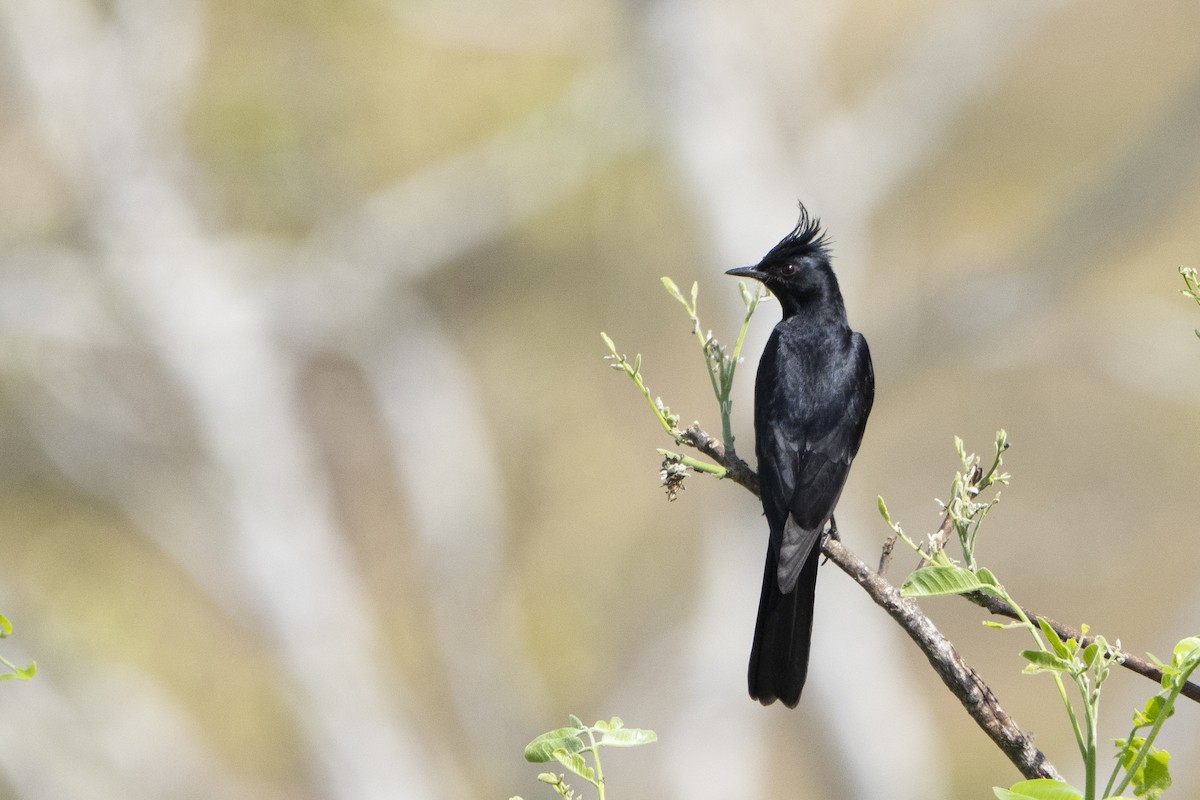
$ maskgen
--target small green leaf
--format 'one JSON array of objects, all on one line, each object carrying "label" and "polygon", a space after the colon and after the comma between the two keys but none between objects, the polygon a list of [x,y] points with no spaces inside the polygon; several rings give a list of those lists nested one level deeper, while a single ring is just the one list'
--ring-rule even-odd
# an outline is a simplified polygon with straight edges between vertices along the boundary
[{"label": "small green leaf", "polygon": [[976,575],[969,570],[955,566],[934,565],[921,568],[909,575],[901,586],[901,595],[908,597],[925,597],[963,594],[975,591],[990,590],[994,588],[981,582]]},{"label": "small green leaf", "polygon": [[1135,710],[1133,720],[1133,724],[1138,727],[1150,726],[1156,722],[1163,709],[1166,702],[1165,698],[1160,695],[1156,695],[1149,698],[1146,703],[1143,710]]},{"label": "small green leaf", "polygon": [[1096,660],[1100,650],[1099,643],[1093,642],[1085,648],[1082,657],[1083,664],[1087,669],[1091,669]]},{"label": "small green leaf", "polygon": [[878,509],[881,516],[885,522],[891,525],[892,520],[883,497],[880,495],[877,497]]},{"label": "small green leaf", "polygon": [[1065,659],[1070,657],[1071,654],[1056,631],[1053,628],[1044,618],[1038,617],[1037,622],[1043,634],[1046,638],[1054,652],[1060,657]]},{"label": "small green leaf", "polygon": [[1026,667],[1026,672],[1051,671],[1070,671],[1073,666],[1069,660],[1058,658],[1054,654],[1041,650],[1026,650],[1021,652],[1022,657],[1030,662],[1030,666]]},{"label": "small green leaf", "polygon": [[570,713],[569,718],[570,724],[578,731],[586,730],[587,726],[584,725],[580,719],[580,718]]},{"label": "small green leaf", "polygon": [[663,276],[661,279],[663,285],[668,292],[674,297],[681,302],[685,302],[684,297],[673,280],[667,276]]},{"label": "small green leaf", "polygon": [[593,768],[589,766],[583,757],[579,752],[569,752],[563,749],[557,749],[553,751],[552,756],[562,764],[565,768],[591,782],[594,782],[595,776],[595,772]]},{"label": "small green leaf", "polygon": [[658,741],[655,731],[622,727],[604,732],[603,736],[598,744],[607,746],[622,747],[633,747]]},{"label": "small green leaf", "polygon": [[1079,790],[1064,782],[1046,778],[1018,782],[1008,789],[994,787],[993,792],[999,800],[1081,800],[1083,794]]},{"label": "small green leaf", "polygon": [[582,739],[576,735],[581,726],[560,728],[540,735],[526,746],[524,756],[527,761],[535,763],[544,763],[553,759],[555,750],[562,750],[568,753],[576,753],[582,751],[586,746]]},{"label": "small green leaf", "polygon": [[1137,777],[1134,781],[1135,794],[1148,800],[1158,800],[1172,783],[1168,768],[1169,752],[1161,750],[1153,750],[1144,761]]},{"label": "small green leaf", "polygon": [[1175,647],[1173,653],[1173,661],[1176,666],[1181,666],[1188,662],[1200,661],[1200,637],[1189,637],[1180,641]]},{"label": "small green leaf", "polygon": [[989,586],[995,587],[999,587],[999,583],[995,576],[989,569],[981,567],[975,573],[980,582]]},{"label": "small green leaf", "polygon": [[6,637],[12,633],[12,626],[7,617],[0,615],[0,638]]}]

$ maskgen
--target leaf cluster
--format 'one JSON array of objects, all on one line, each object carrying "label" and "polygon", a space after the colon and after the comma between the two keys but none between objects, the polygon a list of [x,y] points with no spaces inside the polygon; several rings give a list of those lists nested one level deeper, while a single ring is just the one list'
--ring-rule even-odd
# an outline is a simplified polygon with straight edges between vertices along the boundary
[{"label": "leaf cluster", "polygon": [[[526,760],[532,763],[545,763],[556,761],[570,772],[587,781],[596,789],[599,800],[605,800],[604,780],[599,751],[599,747],[632,747],[655,742],[658,736],[650,730],[625,727],[620,717],[613,717],[607,721],[601,720],[590,726],[585,726],[577,716],[569,715],[569,726],[560,728],[541,734],[526,746],[524,754]],[[579,796],[565,780],[565,775],[547,772],[538,774],[538,780],[553,787],[563,800],[574,800]],[[590,755],[591,763],[586,758]]]},{"label": "leaf cluster", "polygon": [[[1081,626],[1080,637],[1063,638],[1046,618],[1031,619],[990,570],[977,564],[974,550],[982,521],[999,497],[982,503],[978,495],[994,483],[1008,483],[1009,476],[1001,471],[1003,454],[1010,444],[1003,429],[997,433],[993,462],[986,473],[975,454],[967,455],[961,439],[955,438],[955,448],[964,469],[956,475],[948,502],[941,503],[945,516],[942,526],[922,548],[912,541],[891,517],[882,498],[878,499],[880,513],[891,529],[922,557],[922,565],[906,578],[900,592],[908,597],[984,594],[1000,599],[1013,613],[1015,623],[984,622],[990,628],[1027,630],[1036,646],[1022,651],[1026,674],[1048,674],[1053,678],[1075,736],[1085,768],[1085,787],[1082,791],[1061,781],[1045,778],[1022,781],[1009,788],[994,788],[998,800],[1113,800],[1130,788],[1135,797],[1157,800],[1172,783],[1168,768],[1169,754],[1152,746],[1164,721],[1172,714],[1175,701],[1200,661],[1200,638],[1189,637],[1178,644],[1170,664],[1154,661],[1162,672],[1161,691],[1134,713],[1133,728],[1126,738],[1114,740],[1117,750],[1114,767],[1102,792],[1099,787],[1097,753],[1101,690],[1113,666],[1125,660],[1119,642],[1111,644],[1102,636],[1088,636],[1088,626]],[[965,563],[961,565],[944,550],[950,530],[956,531]],[[1067,685],[1072,683],[1078,695],[1082,719],[1068,696]]]},{"label": "leaf cluster", "polygon": [[[37,668],[36,662],[31,662],[24,668],[19,667],[0,655],[0,664],[9,671],[0,673],[0,681],[13,679],[30,680],[36,674]],[[0,639],[7,638],[13,631],[11,622],[4,616],[0,614]]]}]

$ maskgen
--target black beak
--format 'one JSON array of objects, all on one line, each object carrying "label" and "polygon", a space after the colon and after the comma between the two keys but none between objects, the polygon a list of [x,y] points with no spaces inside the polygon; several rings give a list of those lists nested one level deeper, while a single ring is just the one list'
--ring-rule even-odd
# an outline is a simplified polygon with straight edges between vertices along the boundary
[{"label": "black beak", "polygon": [[739,267],[727,270],[725,274],[738,277],[742,277],[754,279],[761,282],[766,280],[767,275],[751,265],[744,267]]}]

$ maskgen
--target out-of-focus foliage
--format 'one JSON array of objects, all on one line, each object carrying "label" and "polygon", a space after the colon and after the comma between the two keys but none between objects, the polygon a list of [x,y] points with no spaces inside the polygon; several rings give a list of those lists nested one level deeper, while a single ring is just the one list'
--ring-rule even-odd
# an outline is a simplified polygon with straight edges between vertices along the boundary
[{"label": "out-of-focus foliage", "polygon": [[[783,2],[370,0],[324,3],[275,0],[5,0],[0,22],[0,606],[19,626],[4,655],[40,673],[0,692],[0,795],[23,798],[373,798],[498,796],[524,780],[512,754],[566,707],[603,719],[618,709],[662,734],[664,746],[630,751],[610,783],[614,796],[955,797],[1014,777],[928,677],[919,656],[835,575],[822,575],[811,686],[795,714],[764,711],[743,696],[763,546],[753,498],[707,481],[669,505],[661,498],[656,422],[604,365],[600,329],[638,346],[682,423],[719,416],[685,338],[691,333],[658,276],[704,284],[706,325],[732,331],[745,311],[722,270],[754,261],[792,225],[798,197],[828,225],[852,323],[869,338],[878,376],[877,406],[837,516],[844,537],[866,555],[889,533],[871,514],[871,497],[886,495],[897,518],[920,519],[941,487],[946,436],[977,440],[1004,424],[1020,448],[1011,465],[1021,484],[992,530],[987,560],[1032,607],[1092,625],[1131,650],[1162,650],[1195,615],[1193,508],[1200,395],[1191,310],[1175,294],[1174,265],[1195,262],[1200,201],[1200,11],[1194,3]],[[1051,704],[1013,678],[1021,657],[966,616],[936,610],[939,624],[992,681],[1005,707],[1054,750]],[[1181,763],[1196,762],[1200,728],[1181,711],[1163,743]],[[731,430],[748,455],[751,370],[737,371]],[[742,352],[753,363],[770,324],[763,306]],[[1138,703],[1144,688],[1112,679],[1107,690],[1117,706]],[[857,657],[835,664],[819,656],[850,646]],[[721,726],[729,739],[682,735]]]}]

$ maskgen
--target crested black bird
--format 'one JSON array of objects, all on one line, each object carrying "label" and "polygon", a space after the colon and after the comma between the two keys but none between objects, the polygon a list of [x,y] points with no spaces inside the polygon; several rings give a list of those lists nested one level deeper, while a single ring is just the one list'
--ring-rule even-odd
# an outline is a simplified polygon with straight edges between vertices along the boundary
[{"label": "crested black bird", "polygon": [[779,700],[789,707],[796,707],[807,675],[821,535],[832,517],[853,460],[859,448],[874,397],[873,367],[865,338],[850,328],[838,283],[831,266],[828,242],[818,219],[810,217],[802,204],[798,224],[754,266],[728,270],[727,274],[756,279],[770,289],[782,306],[782,319],[773,330],[761,358],[756,379],[754,424],[761,498],[770,533],[763,583],[749,667],[749,693],[765,706]]}]

